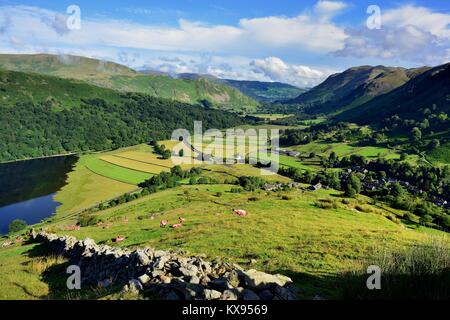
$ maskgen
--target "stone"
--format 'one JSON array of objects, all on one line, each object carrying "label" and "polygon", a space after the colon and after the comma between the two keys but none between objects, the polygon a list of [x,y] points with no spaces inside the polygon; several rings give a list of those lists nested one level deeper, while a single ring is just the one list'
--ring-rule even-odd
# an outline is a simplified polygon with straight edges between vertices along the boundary
[{"label": "stone", "polygon": [[233,287],[235,288],[239,287],[240,281],[238,272],[234,270],[233,270],[231,271],[230,271],[226,278],[228,279],[228,283]]},{"label": "stone", "polygon": [[143,286],[142,286],[141,282],[136,279],[131,279],[129,282],[129,291],[135,293],[139,293],[139,291],[143,290]]},{"label": "stone", "polygon": [[166,252],[161,250],[158,250],[154,252],[154,256],[155,258],[159,258],[166,255]]},{"label": "stone", "polygon": [[195,276],[190,277],[189,282],[189,283],[194,284],[199,284],[200,282],[200,278],[194,275]]},{"label": "stone", "polygon": [[146,274],[143,275],[139,277],[138,278],[138,279],[141,283],[142,284],[144,285],[150,281],[152,279]]},{"label": "stone", "polygon": [[253,291],[248,289],[244,289],[242,295],[243,293],[243,298],[244,300],[248,300],[252,301],[261,300],[259,296]]},{"label": "stone", "polygon": [[277,286],[275,289],[275,295],[281,299],[282,300],[296,300],[296,296],[288,289],[280,286]]},{"label": "stone", "polygon": [[224,277],[220,277],[220,278],[210,281],[209,284],[211,288],[223,291],[223,290],[232,289],[233,287],[228,283],[228,279],[227,279]]},{"label": "stone", "polygon": [[222,294],[221,292],[214,290],[209,289],[205,289],[203,292],[204,295],[206,300],[216,300],[220,298]]},{"label": "stone", "polygon": [[143,265],[148,265],[150,263],[150,259],[146,253],[142,250],[137,250],[136,253],[137,258],[140,264]]},{"label": "stone", "polygon": [[291,284],[292,280],[288,277],[282,275],[276,274],[278,275],[273,275],[251,269],[247,271],[242,272],[246,285],[251,289],[266,289],[275,287],[276,285],[283,286],[287,284]]},{"label": "stone", "polygon": [[162,283],[166,284],[170,284],[172,282],[172,278],[168,276],[163,275],[159,276],[159,277]]},{"label": "stone", "polygon": [[181,300],[181,298],[175,293],[177,292],[171,291],[165,296],[165,300],[173,300],[171,301]]},{"label": "stone", "polygon": [[235,290],[225,290],[222,294],[220,298],[222,300],[238,300],[238,292]]},{"label": "stone", "polygon": [[156,278],[165,274],[163,271],[160,270],[156,270],[151,272],[151,276],[154,278]]},{"label": "stone", "polygon": [[188,277],[197,276],[198,272],[198,268],[194,265],[185,265],[185,267],[183,267],[179,268],[179,270],[184,276]]},{"label": "stone", "polygon": [[269,290],[264,290],[259,293],[259,296],[262,301],[263,300],[267,301],[272,300],[274,296],[272,292]]}]

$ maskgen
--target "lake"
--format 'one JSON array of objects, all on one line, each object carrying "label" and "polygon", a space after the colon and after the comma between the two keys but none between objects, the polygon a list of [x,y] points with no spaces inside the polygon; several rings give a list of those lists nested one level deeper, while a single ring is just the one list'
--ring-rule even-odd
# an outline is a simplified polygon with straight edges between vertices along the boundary
[{"label": "lake", "polygon": [[57,208],[60,204],[53,199],[54,195],[66,184],[67,175],[73,168],[78,159],[78,156],[64,156],[60,157],[55,157],[15,162],[13,163],[0,164],[0,234],[6,234],[8,231],[8,225],[15,219],[21,219],[26,221],[29,225],[37,223],[55,213]]}]

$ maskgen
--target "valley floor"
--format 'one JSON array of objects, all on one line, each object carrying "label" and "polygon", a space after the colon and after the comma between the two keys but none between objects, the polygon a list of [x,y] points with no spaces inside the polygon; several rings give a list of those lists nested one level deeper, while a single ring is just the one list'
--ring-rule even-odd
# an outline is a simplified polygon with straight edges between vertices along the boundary
[{"label": "valley floor", "polygon": [[[149,146],[141,145],[116,151],[82,156],[73,171],[69,175],[68,183],[54,198],[62,203],[54,217],[36,227],[60,234],[72,235],[80,239],[89,237],[101,244],[118,245],[112,240],[121,235],[127,239],[119,246],[131,248],[149,246],[159,249],[182,249],[194,254],[205,254],[210,260],[219,259],[237,263],[246,268],[255,268],[267,272],[284,274],[291,277],[300,291],[300,299],[310,299],[318,295],[325,298],[340,298],[340,284],[342,273],[370,263],[371,257],[383,251],[428,242],[432,236],[449,241],[447,234],[427,228],[407,226],[393,217],[402,216],[403,212],[374,203],[368,198],[360,195],[357,199],[348,199],[344,201],[340,192],[332,190],[305,191],[301,189],[279,192],[266,192],[261,190],[254,192],[230,193],[234,185],[226,184],[226,180],[234,177],[258,175],[260,170],[249,165],[209,165],[204,167],[204,174],[217,180],[218,184],[210,185],[183,185],[176,188],[163,191],[96,213],[103,223],[67,232],[66,227],[76,224],[82,210],[137,189],[138,182],[173,166],[170,160],[161,160],[154,154]],[[48,275],[48,270],[57,270],[64,263],[56,258],[41,258],[34,244],[16,244],[8,248],[0,248],[0,299],[74,298],[64,290],[54,286],[54,279]],[[187,220],[181,229],[163,229],[159,227],[159,221],[165,219],[176,224],[180,216]],[[308,165],[287,157],[282,157],[281,164],[303,167]],[[244,218],[232,214],[232,208],[245,209],[250,214]],[[275,175],[266,177],[270,182],[290,182],[288,178]],[[175,143],[165,142],[168,148],[173,148]],[[324,209],[323,203],[332,205]]]}]

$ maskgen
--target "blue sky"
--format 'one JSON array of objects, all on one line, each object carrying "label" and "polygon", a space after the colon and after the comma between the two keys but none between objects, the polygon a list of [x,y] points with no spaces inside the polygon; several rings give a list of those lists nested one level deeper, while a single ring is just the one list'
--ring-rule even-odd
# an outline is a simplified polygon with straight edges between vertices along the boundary
[{"label": "blue sky", "polygon": [[[232,0],[213,1],[201,0],[154,1],[110,1],[98,0],[94,1],[74,0],[70,1],[0,0],[0,53],[33,53],[40,52],[82,55],[119,62],[135,68],[148,68],[172,73],[183,72],[209,73],[220,77],[269,81],[282,81],[301,86],[315,85],[329,75],[355,65],[370,64],[379,64],[409,67],[440,64],[450,61],[450,6],[448,1],[372,1],[284,0],[280,1]],[[81,29],[71,30],[66,27],[66,8],[74,4],[80,7],[81,13]],[[380,10],[380,28],[370,29],[365,25],[368,18],[367,9],[369,5],[377,5]]]}]

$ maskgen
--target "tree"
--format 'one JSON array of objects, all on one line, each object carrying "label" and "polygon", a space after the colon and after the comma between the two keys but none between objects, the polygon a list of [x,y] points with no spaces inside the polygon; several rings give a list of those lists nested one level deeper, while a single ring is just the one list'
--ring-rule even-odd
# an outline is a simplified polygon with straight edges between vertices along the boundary
[{"label": "tree", "polygon": [[420,129],[418,127],[414,127],[411,131],[411,136],[413,141],[420,141],[422,137],[422,133]]},{"label": "tree", "polygon": [[180,157],[184,157],[184,150],[182,149],[180,149],[178,153],[179,158]]},{"label": "tree", "polygon": [[353,174],[351,174],[344,188],[345,194],[348,197],[354,197],[361,192],[361,182],[357,175]]},{"label": "tree", "polygon": [[15,233],[20,231],[26,228],[27,226],[27,225],[26,221],[19,219],[14,219],[9,225],[8,229],[9,233]]}]

